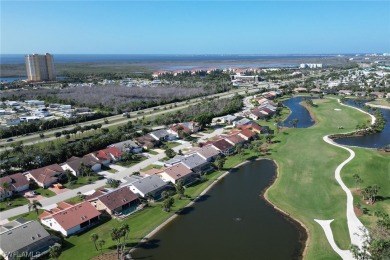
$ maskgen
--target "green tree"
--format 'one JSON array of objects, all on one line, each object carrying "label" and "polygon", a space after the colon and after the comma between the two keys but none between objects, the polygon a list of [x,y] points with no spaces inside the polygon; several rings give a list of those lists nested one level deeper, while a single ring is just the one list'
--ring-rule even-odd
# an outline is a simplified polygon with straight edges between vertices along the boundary
[{"label": "green tree", "polygon": [[218,169],[219,170],[223,169],[224,165],[226,161],[226,157],[222,156],[218,156],[215,161],[216,165]]},{"label": "green tree", "polygon": [[60,246],[56,245],[54,245],[50,247],[49,250],[49,254],[51,258],[58,259],[61,253],[61,250]]},{"label": "green tree", "polygon": [[176,187],[176,191],[179,197],[180,200],[184,195],[185,191],[184,186],[184,182],[183,180],[179,180],[178,183],[177,182],[175,189]]},{"label": "green tree", "polygon": [[35,200],[32,201],[32,202],[28,204],[28,207],[29,211],[34,210],[38,216],[38,209],[42,207],[42,205],[39,201]]},{"label": "green tree", "polygon": [[97,242],[99,238],[98,234],[94,233],[92,235],[91,233],[90,239],[93,243],[95,247],[95,248],[98,252],[97,243]]},{"label": "green tree", "polygon": [[162,206],[164,211],[169,212],[174,203],[174,199],[171,197],[168,198],[163,201],[163,202]]},{"label": "green tree", "polygon": [[212,121],[213,115],[211,114],[204,113],[199,115],[195,118],[195,120],[193,121],[197,122],[200,128],[201,129],[202,129],[206,126],[210,124]]},{"label": "green tree", "polygon": [[101,239],[100,238],[97,242],[97,245],[99,246],[101,253],[101,257],[103,254],[103,247],[105,243],[105,240]]},{"label": "green tree", "polygon": [[167,148],[165,151],[166,156],[170,158],[173,158],[176,154],[176,152],[171,148]]}]

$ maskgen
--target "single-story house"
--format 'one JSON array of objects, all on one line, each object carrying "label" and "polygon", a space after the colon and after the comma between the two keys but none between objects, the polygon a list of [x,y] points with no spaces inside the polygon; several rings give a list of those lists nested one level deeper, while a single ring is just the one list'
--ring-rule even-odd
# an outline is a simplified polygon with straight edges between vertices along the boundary
[{"label": "single-story house", "polygon": [[262,129],[262,126],[259,125],[255,123],[251,123],[251,124],[239,126],[238,128],[242,130],[247,129],[248,129],[252,131],[257,133],[261,133]]},{"label": "single-story house", "polygon": [[297,93],[304,93],[308,92],[307,88],[299,87],[296,88],[295,87],[293,91]]},{"label": "single-story house", "polygon": [[213,142],[211,145],[221,153],[225,155],[230,155],[234,153],[234,149],[233,145],[224,139],[220,139],[220,140]]},{"label": "single-story house", "polygon": [[390,99],[390,93],[387,93],[386,96],[386,98]]},{"label": "single-story house", "polygon": [[243,137],[238,134],[235,134],[233,135],[228,136],[224,139],[228,142],[235,146],[241,144],[245,143],[247,140],[243,138]]},{"label": "single-story house", "polygon": [[362,96],[363,97],[367,95],[368,94],[364,91],[357,91],[353,93],[355,94],[353,95],[358,96]]},{"label": "single-story house", "polygon": [[261,108],[256,108],[252,110],[251,111],[249,115],[250,118],[254,120],[265,119],[271,116],[265,109]]},{"label": "single-story house", "polygon": [[383,92],[372,92],[368,95],[375,98],[383,98],[385,97],[385,93]]},{"label": "single-story house", "polygon": [[106,166],[110,164],[111,162],[120,160],[122,156],[122,153],[120,149],[115,147],[109,147],[104,149],[103,149],[96,152],[90,153],[95,159],[100,160],[101,163]]},{"label": "single-story house", "polygon": [[176,136],[172,134],[171,134],[165,129],[161,129],[149,133],[149,135],[153,137],[156,141],[173,140],[177,139],[176,138]]},{"label": "single-story house", "polygon": [[50,235],[38,221],[28,221],[22,218],[19,218],[0,226],[0,255],[7,260],[21,259],[18,257],[26,256],[30,259],[37,258],[46,254],[49,252],[49,247],[55,245],[60,246],[60,240],[57,236]]},{"label": "single-story house", "polygon": [[25,175],[28,180],[33,180],[41,187],[46,188],[59,181],[59,180],[62,176],[64,172],[64,170],[60,165],[56,164],[53,164],[48,166],[28,171],[22,174]]},{"label": "single-story house", "polygon": [[178,181],[182,180],[185,182],[193,178],[193,172],[187,167],[183,164],[179,163],[167,168],[162,172],[160,173],[159,174],[163,181],[167,182],[171,182],[175,185]]},{"label": "single-story house", "polygon": [[196,151],[197,154],[205,160],[210,162],[215,160],[219,154],[219,150],[210,145],[205,145],[207,146],[204,146],[200,149]]},{"label": "single-story house", "polygon": [[130,190],[134,193],[138,194],[142,197],[151,197],[154,199],[159,199],[161,195],[161,192],[167,187],[168,183],[164,182],[159,176],[155,175],[151,175],[151,176],[146,177],[134,182],[129,185]]},{"label": "single-story house", "polygon": [[310,90],[311,93],[320,94],[322,92],[321,89],[317,88],[314,88]]},{"label": "single-story house", "polygon": [[197,126],[195,122],[184,122],[182,123],[172,125],[168,130],[167,130],[170,134],[176,136],[174,137],[179,137],[179,131],[176,129],[180,127],[183,129],[181,131],[184,133],[188,134],[195,133],[199,131],[199,127]]},{"label": "single-story house", "polygon": [[136,140],[141,147],[145,149],[151,149],[155,147],[159,142],[160,141],[156,141],[156,139],[149,134],[146,134],[146,135],[136,138]]},{"label": "single-story house", "polygon": [[252,129],[252,131],[248,129],[243,129],[245,130],[241,130],[238,134],[239,135],[244,139],[248,141],[248,140],[252,140],[256,134]]},{"label": "single-story house", "polygon": [[236,127],[249,124],[253,123],[253,121],[247,118],[243,118],[241,119],[233,122],[233,125]]},{"label": "single-story house", "polygon": [[80,170],[82,165],[89,167],[92,171],[96,172],[100,170],[101,170],[101,166],[102,164],[100,160],[96,159],[96,157],[95,157],[90,154],[83,156],[82,158],[74,156],[73,156],[64,163],[61,166],[64,171],[66,170],[70,170],[71,171],[73,175],[78,176],[80,175]]},{"label": "single-story house", "polygon": [[142,152],[142,147],[138,145],[138,144],[131,140],[126,140],[128,141],[125,141],[113,144],[108,147],[115,147],[119,149],[123,152],[132,153],[134,154]]},{"label": "single-story house", "polygon": [[130,212],[134,211],[139,204],[140,203],[138,195],[134,193],[126,186],[125,186],[110,192],[109,192],[98,197],[95,203],[91,204],[99,210],[104,210],[111,215],[115,215],[117,213],[121,213],[126,210],[126,214],[130,213]]},{"label": "single-story house", "polygon": [[[29,189],[29,182],[27,178],[23,175],[21,173],[18,173],[0,178],[0,200],[2,200],[5,198],[11,197],[14,193],[21,192],[26,190]],[[3,187],[3,183],[8,183],[8,188],[6,191]]]},{"label": "single-story house", "polygon": [[340,95],[348,95],[348,96],[352,95],[353,92],[350,90],[339,90],[338,93]]},{"label": "single-story house", "polygon": [[40,215],[39,216],[42,224],[54,230],[61,232],[65,236],[69,236],[76,233],[86,229],[98,222],[100,217],[101,213],[87,201],[73,205],[69,203],[63,202],[57,203],[58,207],[50,210],[47,210]]},{"label": "single-story house", "polygon": [[195,154],[190,155],[185,157],[181,159],[181,163],[191,170],[195,173],[200,174],[204,172],[206,172],[212,169],[210,163],[199,155],[195,153]]}]

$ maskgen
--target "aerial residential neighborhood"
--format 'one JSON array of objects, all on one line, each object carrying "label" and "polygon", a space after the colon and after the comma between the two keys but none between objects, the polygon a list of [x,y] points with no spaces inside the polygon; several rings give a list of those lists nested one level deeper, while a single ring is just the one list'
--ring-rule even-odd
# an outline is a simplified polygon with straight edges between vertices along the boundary
[{"label": "aerial residential neighborhood", "polygon": [[170,1],[6,1],[1,1],[0,54],[0,259],[118,260],[135,259],[180,260],[305,259],[390,260],[390,52],[390,1],[384,1]]}]

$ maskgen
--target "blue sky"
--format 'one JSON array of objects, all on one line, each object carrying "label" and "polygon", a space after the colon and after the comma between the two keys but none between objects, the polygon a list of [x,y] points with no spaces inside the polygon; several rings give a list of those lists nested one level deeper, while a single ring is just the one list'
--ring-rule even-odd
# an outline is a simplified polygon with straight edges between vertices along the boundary
[{"label": "blue sky", "polygon": [[1,0],[1,54],[31,53],[96,54],[294,54],[390,52],[390,1],[310,1],[201,1],[195,2],[161,1],[6,1]]}]

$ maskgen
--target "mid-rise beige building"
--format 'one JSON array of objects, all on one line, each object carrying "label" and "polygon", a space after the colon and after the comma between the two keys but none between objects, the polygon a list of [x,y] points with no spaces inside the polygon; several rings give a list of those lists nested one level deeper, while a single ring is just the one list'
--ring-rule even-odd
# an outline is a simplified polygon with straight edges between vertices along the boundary
[{"label": "mid-rise beige building", "polygon": [[44,55],[34,54],[30,55],[26,55],[25,58],[26,67],[27,71],[28,81],[55,81],[56,79],[56,73],[55,73],[53,57],[51,54],[47,53]]}]

